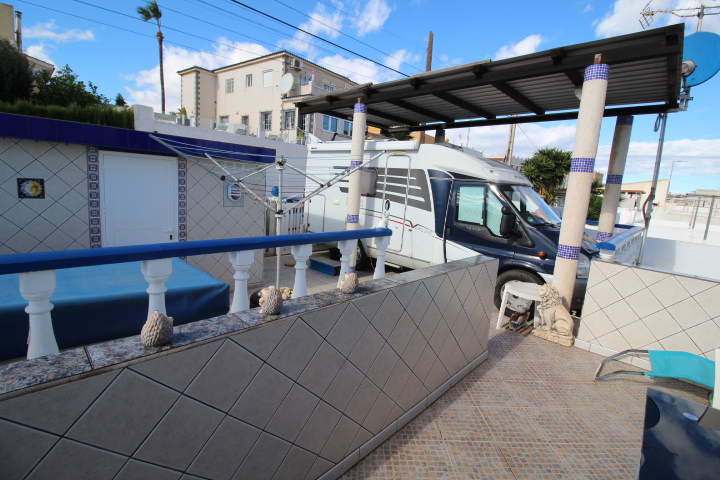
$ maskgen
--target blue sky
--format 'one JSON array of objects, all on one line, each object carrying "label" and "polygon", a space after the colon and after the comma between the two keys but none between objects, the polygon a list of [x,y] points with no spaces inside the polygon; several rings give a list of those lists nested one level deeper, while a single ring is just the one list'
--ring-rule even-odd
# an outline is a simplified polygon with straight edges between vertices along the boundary
[{"label": "blue sky", "polygon": [[[434,69],[487,59],[497,59],[585,42],[641,30],[638,20],[647,0],[599,1],[595,0],[543,2],[518,0],[511,2],[476,0],[431,1],[427,0],[241,0],[245,4],[303,28],[344,47],[409,75],[424,70],[428,32],[434,31]],[[82,80],[91,81],[110,99],[121,92],[128,102],[154,106],[159,111],[158,51],[154,25],[136,20],[135,7],[144,1],[112,0],[3,0],[23,12],[24,48],[32,55],[60,66],[69,64]],[[165,41],[166,102],[168,110],[180,109],[180,83],[176,71],[194,65],[215,68],[286,48],[361,83],[386,81],[397,78],[397,74],[253,13],[230,0],[161,0]],[[720,74],[692,90],[690,110],[669,115],[661,178],[667,178],[675,160],[671,191],[687,192],[699,188],[717,188],[720,184]],[[656,116],[642,116],[635,119],[625,181],[650,180],[659,135],[652,131]],[[575,121],[523,125],[517,130],[515,153],[528,157],[539,147],[573,148]],[[449,138],[493,155],[506,149],[508,126],[448,130]],[[603,172],[607,165],[615,119],[606,119],[603,123],[596,168]],[[697,18],[680,19],[667,14],[657,14],[652,27],[685,21],[687,35],[695,31]],[[652,0],[652,9],[692,8],[700,5],[698,0]],[[703,30],[720,33],[720,15],[705,17]],[[703,0],[706,6],[720,5],[720,0]],[[124,16],[91,5],[119,12]]]}]

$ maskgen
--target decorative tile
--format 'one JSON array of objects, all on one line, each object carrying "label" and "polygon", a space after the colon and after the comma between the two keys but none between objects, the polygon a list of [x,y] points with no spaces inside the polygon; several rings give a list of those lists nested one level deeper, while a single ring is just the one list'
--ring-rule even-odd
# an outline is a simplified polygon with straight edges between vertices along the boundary
[{"label": "decorative tile", "polygon": [[312,358],[323,340],[320,336],[316,333],[304,322],[298,319],[274,351],[267,360],[268,363],[293,379],[297,379],[306,366]]},{"label": "decorative tile", "polygon": [[113,480],[132,480],[148,478],[155,480],[178,480],[182,474],[181,472],[171,470],[161,467],[132,459],[131,458]]},{"label": "decorative tile", "polygon": [[347,450],[350,446],[361,427],[356,423],[347,417],[343,416],[338,423],[322,451],[321,456],[332,462],[340,462],[344,457]]},{"label": "decorative tile", "polygon": [[132,366],[131,369],[139,373],[178,391],[183,391],[212,357],[223,342],[218,341],[198,346],[143,362]]},{"label": "decorative tile", "polygon": [[693,297],[709,316],[714,318],[715,317],[720,316],[720,284],[715,286],[698,294]]},{"label": "decorative tile", "polygon": [[292,387],[293,382],[266,363],[252,380],[230,411],[230,415],[263,429],[270,420]]},{"label": "decorative tile", "polygon": [[322,398],[340,411],[344,411],[364,377],[362,373],[347,360],[341,369]]},{"label": "decorative tile", "polygon": [[360,385],[344,412],[344,414],[356,422],[362,424],[373,406],[380,393],[380,389],[371,381],[367,378],[365,378]]},{"label": "decorative tile", "polygon": [[327,440],[337,424],[342,415],[341,412],[334,408],[324,401],[320,401],[294,443],[305,449],[318,454],[321,452]]},{"label": "decorative tile", "polygon": [[[617,329],[636,321],[639,317],[630,307],[626,301],[621,300],[604,308],[603,312]],[[583,306],[583,315],[585,315],[584,304]]]},{"label": "decorative tile", "polygon": [[418,323],[418,327],[426,339],[430,339],[442,317],[441,312],[432,300],[429,306],[424,314]]},{"label": "decorative tile", "polygon": [[380,308],[388,293],[386,290],[375,294],[365,296],[361,298],[352,301],[352,303],[363,315],[366,319],[372,319],[379,309]]},{"label": "decorative tile", "polygon": [[676,279],[690,295],[695,295],[703,291],[710,289],[716,285],[716,283],[708,281],[690,277],[686,277],[681,275],[675,275]]},{"label": "decorative tile", "polygon": [[392,293],[389,293],[373,318],[371,322],[378,332],[386,339],[392,332],[398,319],[403,313],[403,307],[397,299]]},{"label": "decorative tile", "polygon": [[698,347],[684,331],[660,340],[659,341],[665,350],[670,351],[683,351],[699,355],[703,352]]},{"label": "decorative tile", "polygon": [[710,351],[720,347],[720,328],[712,321],[709,320],[685,331],[689,337],[690,337],[702,352]]},{"label": "decorative tile", "polygon": [[336,324],[327,336],[326,339],[330,344],[342,354],[347,357],[352,351],[367,327],[369,323],[354,305],[350,304],[339,318]]},{"label": "decorative tile", "polygon": [[622,299],[623,298],[613,286],[610,280],[606,280],[589,288],[588,292],[593,298],[599,307],[603,308]]},{"label": "decorative tile", "polygon": [[126,457],[63,438],[38,465],[27,478],[32,479],[41,479],[50,478],[60,480],[111,478],[115,476],[126,461]]},{"label": "decorative tile", "polygon": [[384,339],[375,329],[371,324],[365,331],[348,358],[362,373],[367,373],[371,367],[380,351],[385,343]]},{"label": "decorative tile", "polygon": [[699,305],[695,298],[689,298],[685,300],[669,307],[664,311],[668,312],[682,329],[687,329],[699,324],[709,319],[710,317],[706,311]]},{"label": "decorative tile", "polygon": [[76,440],[130,456],[175,402],[179,394],[161,385],[128,370],[124,370],[93,404],[68,432],[66,436]]},{"label": "decorative tile", "polygon": [[290,391],[264,430],[270,433],[293,443],[314,411],[320,399],[298,384],[295,384]]},{"label": "decorative tile", "polygon": [[650,286],[658,282],[663,280],[670,275],[663,273],[643,268],[633,268],[634,272],[646,286]]},{"label": "decorative tile", "polygon": [[278,469],[273,477],[273,480],[300,480],[304,479],[318,457],[310,453],[295,446],[293,446]]},{"label": "decorative tile", "polygon": [[0,464],[0,478],[7,479],[20,479],[25,477],[32,469],[58,441],[59,437],[9,422],[0,419],[0,456],[3,460]]},{"label": "decorative tile", "polygon": [[[618,352],[634,348],[641,348],[648,344],[636,342],[636,346],[632,346],[620,332],[621,331],[615,330],[602,336],[596,338],[593,342],[598,344],[613,351]],[[651,334],[651,341],[655,341]],[[632,340],[636,340],[631,337],[627,337]]]},{"label": "decorative tile", "polygon": [[661,339],[679,332],[683,329],[674,319],[667,310],[662,310],[642,319],[642,321],[651,332],[655,338]]},{"label": "decorative tile", "polygon": [[291,444],[269,434],[263,433],[260,438],[233,477],[233,480],[252,479],[271,479],[282,463],[292,446]]},{"label": "decorative tile", "polygon": [[415,283],[406,284],[392,289],[392,292],[398,300],[403,307],[403,308],[407,308],[411,301],[420,283],[421,282],[413,282]]},{"label": "decorative tile", "polygon": [[649,289],[661,303],[665,307],[678,303],[683,300],[687,299],[690,295],[675,278],[671,276],[650,286]]},{"label": "decorative tile", "polygon": [[[630,296],[626,297],[626,301],[636,314],[641,318],[648,316],[663,309],[662,305],[652,293],[648,290],[643,290]],[[601,305],[603,304],[599,303],[597,304]]]},{"label": "decorative tile", "polygon": [[394,351],[390,345],[385,344],[381,350],[367,374],[368,377],[378,386],[382,387],[386,382],[399,360],[399,356]]},{"label": "decorative tile", "polygon": [[[654,342],[656,338],[642,321],[637,321],[618,330],[621,335],[625,338],[630,345],[630,348],[638,349],[639,348],[650,343]],[[618,351],[625,350],[623,349]]]},{"label": "decorative tile", "polygon": [[[302,385],[321,398],[346,360],[345,358],[327,342],[323,343],[315,354],[312,359],[298,379],[298,383]],[[371,363],[377,353],[371,353],[372,357],[366,360]],[[377,349],[379,349],[383,341],[379,334],[374,333],[381,342]],[[362,359],[365,360],[364,352],[361,352]]]},{"label": "decorative tile", "polygon": [[401,353],[404,351],[411,339],[417,329],[415,324],[407,313],[403,313],[397,322],[397,323],[391,334],[388,338],[388,343],[392,346],[396,353]]},{"label": "decorative tile", "polygon": [[630,267],[623,265],[614,263],[601,260],[595,260],[591,263],[603,274],[604,277],[609,278],[621,273]]},{"label": "decorative tile", "polygon": [[223,411],[227,413],[263,364],[260,360],[232,341],[225,341],[212,358],[192,382],[185,392],[188,395]]}]

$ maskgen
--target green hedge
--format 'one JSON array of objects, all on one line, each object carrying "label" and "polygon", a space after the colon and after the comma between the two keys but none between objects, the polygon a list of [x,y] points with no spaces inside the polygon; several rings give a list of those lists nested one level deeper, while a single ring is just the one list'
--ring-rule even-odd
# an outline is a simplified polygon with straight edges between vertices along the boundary
[{"label": "green hedge", "polygon": [[130,129],[134,129],[134,112],[130,109],[116,109],[111,106],[101,105],[96,105],[81,107],[75,104],[65,107],[51,105],[47,106],[36,105],[28,101],[20,100],[13,104],[11,103],[0,102],[0,112],[70,121],[116,127]]}]

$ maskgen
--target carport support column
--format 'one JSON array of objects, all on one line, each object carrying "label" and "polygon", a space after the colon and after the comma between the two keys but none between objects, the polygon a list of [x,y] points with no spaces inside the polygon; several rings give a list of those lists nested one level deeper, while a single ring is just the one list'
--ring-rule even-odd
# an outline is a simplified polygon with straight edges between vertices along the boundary
[{"label": "carport support column", "polygon": [[[354,106],[353,124],[351,150],[351,168],[356,168],[362,164],[364,153],[366,124],[367,106],[359,100]],[[360,204],[361,200],[361,171],[357,170],[349,175],[347,222],[346,227],[347,231],[359,229]],[[348,273],[355,272],[356,259],[354,253],[350,254]],[[341,271],[341,281],[343,276]]]},{"label": "carport support column", "polygon": [[631,135],[633,121],[634,117],[630,116],[619,116],[617,118],[603,198],[602,208],[599,220],[598,232],[596,238],[598,242],[609,240],[613,235],[622,182]]},{"label": "carport support column", "polygon": [[578,263],[588,208],[595,161],[604,109],[609,75],[609,65],[598,62],[600,56],[596,56],[596,63],[586,68],[576,132],[572,163],[568,180],[568,185],[554,273],[553,285],[563,294],[565,306],[569,309],[572,302]]}]

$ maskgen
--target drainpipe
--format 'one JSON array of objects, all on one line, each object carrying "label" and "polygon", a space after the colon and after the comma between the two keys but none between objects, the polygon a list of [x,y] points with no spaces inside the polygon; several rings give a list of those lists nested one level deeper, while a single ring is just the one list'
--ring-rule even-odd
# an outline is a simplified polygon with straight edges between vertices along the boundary
[{"label": "drainpipe", "polygon": [[636,264],[641,265],[642,260],[647,237],[652,216],[653,204],[655,198],[664,144],[664,140],[667,120],[667,113],[660,113],[656,121],[655,131],[660,130],[655,166],[651,186],[650,192],[643,210],[645,221],[645,231],[644,229],[640,250]]},{"label": "drainpipe", "polygon": [[[359,97],[357,102],[354,106],[353,124],[351,150],[351,167],[356,167],[362,164],[364,154],[366,123],[367,107]],[[361,187],[361,170],[353,172],[349,177],[348,196],[347,231],[359,229],[359,220],[361,196],[360,185]],[[350,259],[348,274],[355,272],[356,258],[354,249]]]},{"label": "drainpipe", "polygon": [[568,185],[554,273],[553,284],[564,297],[564,303],[568,310],[572,302],[579,258],[589,202],[593,173],[605,103],[609,73],[609,65],[601,63],[601,55],[596,55],[594,64],[585,69],[583,89],[577,124],[572,163],[568,180]]},{"label": "drainpipe", "polygon": [[600,214],[597,237],[596,238],[598,242],[605,241],[613,237],[616,217],[624,171],[629,147],[633,121],[634,117],[630,116],[619,116],[617,118],[604,193],[601,214]]}]

